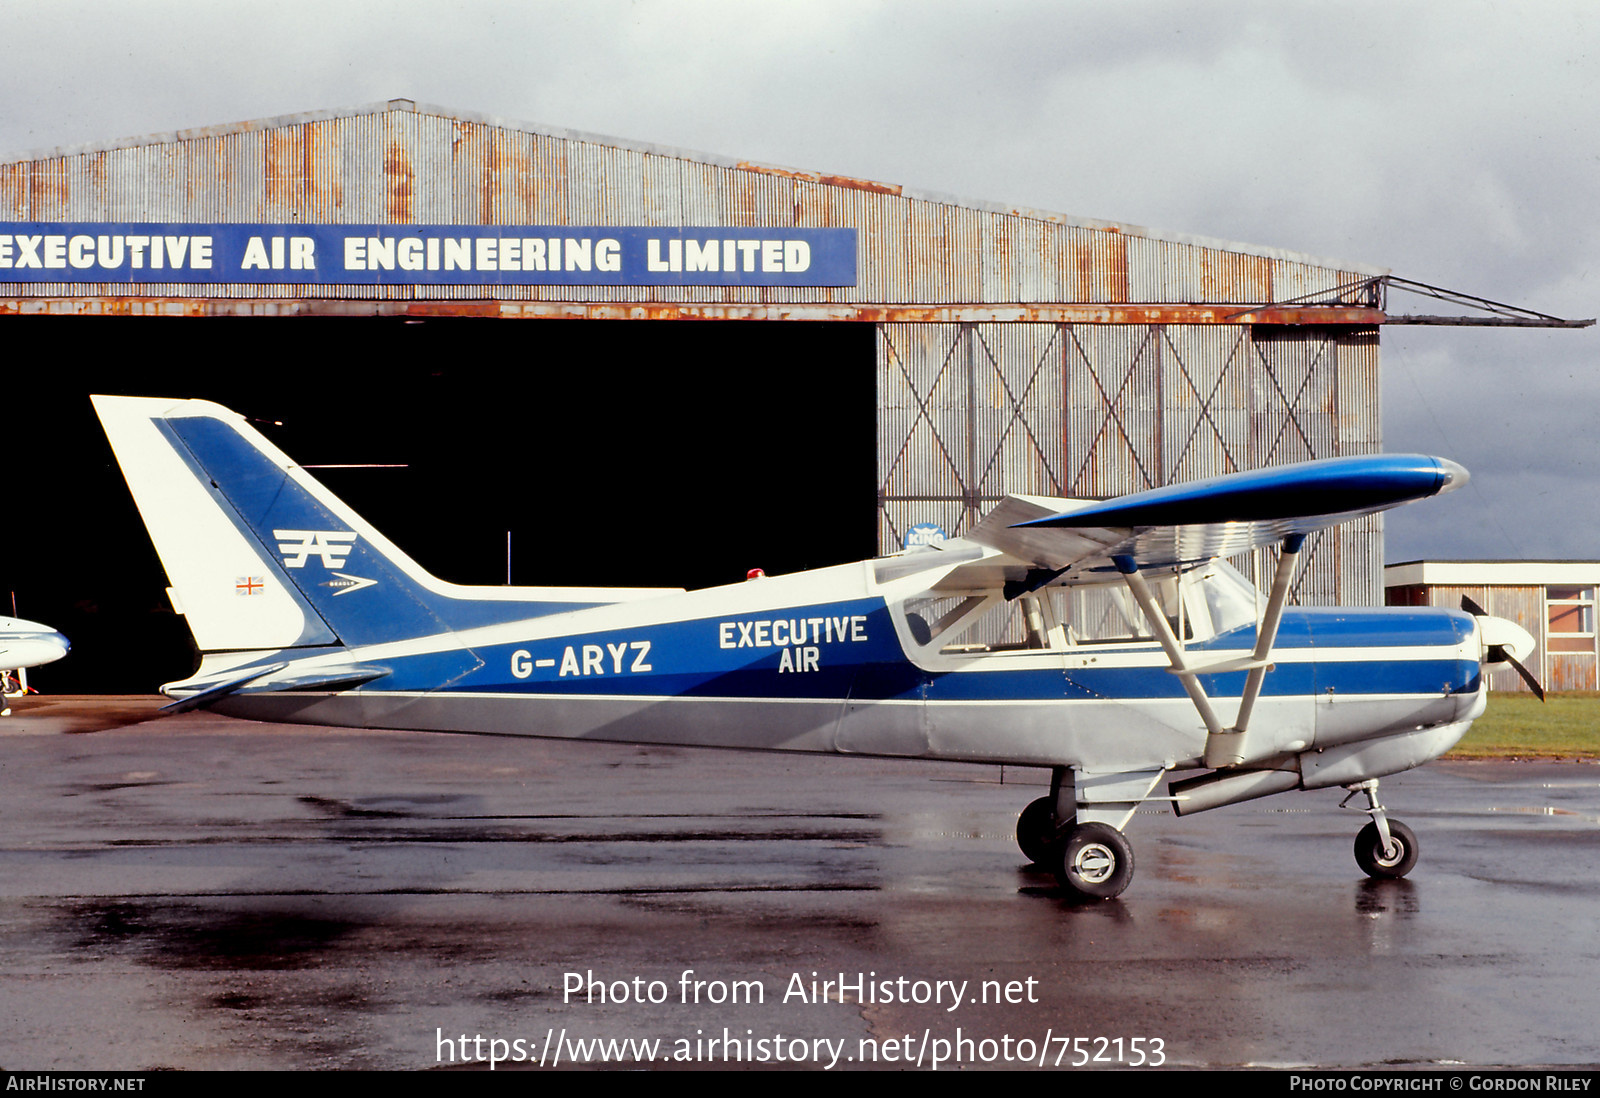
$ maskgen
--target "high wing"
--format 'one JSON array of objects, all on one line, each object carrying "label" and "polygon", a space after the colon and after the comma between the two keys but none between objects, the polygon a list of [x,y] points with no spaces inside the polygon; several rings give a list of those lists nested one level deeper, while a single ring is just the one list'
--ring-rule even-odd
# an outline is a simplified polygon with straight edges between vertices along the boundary
[{"label": "high wing", "polygon": [[[1207,730],[1204,764],[1214,768],[1235,767],[1265,758],[1274,748],[1247,735],[1253,710],[1263,687],[1305,535],[1351,519],[1457,488],[1468,481],[1467,470],[1451,461],[1424,455],[1370,455],[1328,459],[1230,475],[1137,493],[1102,502],[1012,496],[1003,501],[952,550],[969,558],[940,578],[933,589],[954,592],[970,586],[1002,590],[1008,601],[1049,586],[1122,579],[1143,612]],[[1199,663],[1173,631],[1146,581],[1144,572],[1175,572],[1276,542],[1282,547],[1267,602],[1250,656],[1221,662]],[[1225,671],[1248,671],[1236,718],[1228,725],[1218,716],[1200,676]]]},{"label": "high wing", "polygon": [[1180,569],[1305,535],[1348,520],[1458,488],[1468,480],[1467,471],[1456,463],[1432,456],[1387,454],[1326,459],[1218,477],[1097,501],[1018,495],[1008,496],[957,543],[948,543],[945,552],[962,551],[961,540],[994,550],[953,570],[939,582],[942,589],[1006,584],[1009,596],[1050,584],[1116,580],[1130,562],[1143,570]]}]

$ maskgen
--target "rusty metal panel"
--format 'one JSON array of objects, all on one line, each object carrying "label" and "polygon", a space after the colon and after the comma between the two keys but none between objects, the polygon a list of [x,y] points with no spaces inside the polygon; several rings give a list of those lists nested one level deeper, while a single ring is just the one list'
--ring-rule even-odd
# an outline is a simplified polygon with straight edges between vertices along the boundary
[{"label": "rusty metal panel", "polygon": [[30,165],[27,187],[27,215],[30,220],[43,221],[68,220],[70,216],[68,181],[66,158],[53,158],[47,160],[37,161]]},{"label": "rusty metal panel", "polygon": [[982,248],[983,217],[975,212],[935,202],[913,200],[908,202],[910,222],[910,249],[908,261],[912,269],[908,300],[923,302],[961,302],[982,300],[982,282],[980,268],[968,260]]},{"label": "rusty metal panel", "polygon": [[[806,227],[834,227],[835,209],[830,200],[830,191],[837,190],[813,181],[797,179],[792,182],[795,225]],[[854,288],[817,287],[808,289],[803,296],[804,300],[823,302],[847,301]],[[707,287],[697,296],[697,300],[720,299],[724,291]],[[693,164],[685,163],[686,172],[693,168]],[[865,266],[858,256],[858,270]],[[706,220],[705,224],[717,224],[721,222]]]},{"label": "rusty metal panel", "polygon": [[1172,325],[1161,328],[1166,407],[1164,449],[1160,466],[1160,482],[1169,484],[1217,476],[1249,469],[1249,455],[1244,444],[1249,437],[1252,363],[1249,335],[1245,327],[1211,327]]},{"label": "rusty metal panel", "polygon": [[[1299,260],[1277,259],[1272,262],[1272,295],[1270,300],[1282,302],[1306,298],[1324,299],[1329,297],[1329,291],[1349,287],[1368,276]],[[1355,300],[1352,294],[1343,293],[1336,295],[1339,300]]]},{"label": "rusty metal panel", "polygon": [[870,193],[863,193],[863,206],[871,211],[872,235],[864,250],[865,254],[871,257],[872,281],[862,288],[868,300],[897,301],[914,301],[909,201],[896,195],[883,195]]},{"label": "rusty metal panel", "polygon": [[1015,299],[1014,288],[1011,281],[1011,254],[1013,246],[1014,219],[998,214],[989,214],[985,218],[980,255],[982,296],[985,301],[1007,301]]},{"label": "rusty metal panel", "polygon": [[1129,292],[1131,301],[1202,301],[1199,249],[1192,246],[1134,236],[1127,240],[1130,285]]},{"label": "rusty metal panel", "polygon": [[[720,170],[711,165],[682,161],[679,166],[682,191],[682,224],[697,226],[720,226],[727,223],[722,212],[723,189],[721,185]],[[818,188],[812,187],[806,192],[804,201],[814,203],[821,197],[824,209],[812,213],[825,217],[825,196],[818,196]],[[824,225],[825,220],[802,223]]]},{"label": "rusty metal panel", "polygon": [[[1538,586],[1496,586],[1482,589],[1484,597],[1471,596],[1491,614],[1514,621],[1532,635],[1538,644],[1533,659],[1526,661],[1546,686],[1550,685],[1551,667],[1541,665],[1556,658],[1548,649],[1547,635],[1548,623],[1545,602],[1545,588]],[[1510,669],[1491,673],[1490,688],[1494,690],[1529,690],[1519,674]],[[1587,659],[1589,685],[1560,687],[1564,689],[1594,690],[1594,661],[1592,656]],[[1434,604],[1460,608],[1459,595],[1451,601]],[[1584,663],[1584,654],[1579,653],[1577,663]]]},{"label": "rusty metal panel", "polygon": [[1548,691],[1593,691],[1597,689],[1596,658],[1590,653],[1554,653],[1548,657],[1548,671],[1543,684]]},{"label": "rusty metal panel", "polygon": [[1056,251],[1051,245],[1056,234],[1056,227],[1038,220],[1021,218],[1014,236],[1015,246],[1012,252],[1012,282],[1015,292],[1012,300],[1023,302],[1047,302],[1061,300],[1062,287],[1058,268],[1054,262]]},{"label": "rusty metal panel", "polygon": [[1160,459],[1162,395],[1159,327],[1131,325],[1070,325],[1065,333],[1067,422],[1064,490],[1072,497],[1104,498],[1161,485]]},{"label": "rusty metal panel", "polygon": [[1358,330],[1336,333],[1339,455],[1350,455],[1381,452],[1381,389],[1379,369],[1379,341],[1376,329]]},{"label": "rusty metal panel", "polygon": [[28,161],[0,165],[0,216],[8,220],[25,220],[28,215],[28,185],[31,173],[31,165]]},{"label": "rusty metal panel", "polygon": [[[944,528],[957,534],[1005,493],[1105,497],[1267,465],[1339,452],[1332,428],[1334,340],[1325,332],[1308,347],[1271,339],[1259,349],[1247,327],[984,323],[978,324],[881,324],[878,361],[880,482],[885,537],[904,526],[892,503],[960,506],[960,522]],[[1370,516],[1308,538],[1292,592],[1297,603],[1381,604],[1382,516]],[[1268,551],[1245,565],[1261,583],[1271,577]]]},{"label": "rusty metal panel", "polygon": [[1207,302],[1262,303],[1271,301],[1271,264],[1266,258],[1212,248],[1199,248],[1197,257],[1200,265],[1199,280],[1199,300]]},{"label": "rusty metal panel", "polygon": [[1326,330],[1258,329],[1253,336],[1255,359],[1251,467],[1262,467],[1337,456],[1336,401],[1336,343]]},{"label": "rusty metal panel", "polygon": [[569,190],[570,168],[569,160],[570,146],[568,142],[542,135],[533,135],[529,164],[530,176],[526,184],[528,221],[533,224],[571,224],[567,198]]},{"label": "rusty metal panel", "polygon": [[1059,325],[990,324],[972,326],[968,331],[967,365],[971,373],[970,389],[972,442],[969,467],[963,470],[965,483],[984,508],[1008,494],[1062,495],[1063,437],[1059,394],[1063,355]]},{"label": "rusty metal panel", "polygon": [[[966,327],[958,325],[882,325],[877,343],[880,493],[884,499],[951,502],[965,508],[964,467],[968,466],[967,410],[969,406]],[[944,527],[953,535],[966,525]]]},{"label": "rusty metal panel", "polygon": [[[218,127],[52,155],[0,167],[0,206],[16,219],[319,221],[333,223],[853,225],[863,230],[859,285],[849,288],[495,289],[496,297],[523,300],[953,303],[1255,302],[1334,285],[1348,274],[1310,262],[1049,214],[905,193],[897,186],[742,163],[394,102],[382,105]],[[292,292],[280,287],[232,287],[220,291],[191,286],[172,290],[173,295],[275,298]],[[299,296],[389,297],[395,288],[302,288]],[[97,292],[83,287],[31,286],[23,295],[71,296]],[[470,295],[461,288],[430,287],[402,292],[448,300]],[[160,283],[108,292],[149,296]]]},{"label": "rusty metal panel", "polygon": [[1120,303],[1130,301],[1127,239],[1123,234],[1089,229],[1073,226],[1066,229],[1066,255],[1059,260],[1067,268],[1063,278],[1063,290],[1070,300],[1101,303]]},{"label": "rusty metal panel", "polygon": [[[1380,447],[1377,342],[1371,331],[1240,325],[1235,313],[1205,305],[1256,304],[1328,290],[1361,277],[1314,261],[1046,214],[904,193],[893,187],[392,104],[388,108],[325,113],[41,156],[0,167],[0,215],[19,220],[138,220],[444,224],[854,226],[859,230],[859,278],[856,287],[567,287],[2,284],[0,297],[42,302],[47,312],[120,297],[129,312],[186,314],[230,298],[244,310],[294,312],[297,302],[432,300],[441,311],[515,315],[692,316],[701,304],[709,317],[832,318],[812,305],[847,307],[840,317],[879,323],[880,465],[885,531],[901,529],[916,507],[935,510],[955,533],[994,495],[1010,491],[1107,496],[1233,470]],[[1375,552],[1381,520],[1318,542],[1306,566],[1301,598],[1377,588]]]}]

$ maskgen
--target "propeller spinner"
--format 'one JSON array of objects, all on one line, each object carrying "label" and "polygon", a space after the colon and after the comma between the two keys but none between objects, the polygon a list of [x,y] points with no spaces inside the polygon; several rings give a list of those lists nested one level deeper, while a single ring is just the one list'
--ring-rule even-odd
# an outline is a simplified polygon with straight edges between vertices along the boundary
[{"label": "propeller spinner", "polygon": [[1545,701],[1545,691],[1536,678],[1521,661],[1530,655],[1535,645],[1534,638],[1523,628],[1510,620],[1492,616],[1468,596],[1462,596],[1461,608],[1478,619],[1484,646],[1483,661],[1486,667],[1501,664],[1508,665],[1518,673],[1531,690],[1541,701]]}]

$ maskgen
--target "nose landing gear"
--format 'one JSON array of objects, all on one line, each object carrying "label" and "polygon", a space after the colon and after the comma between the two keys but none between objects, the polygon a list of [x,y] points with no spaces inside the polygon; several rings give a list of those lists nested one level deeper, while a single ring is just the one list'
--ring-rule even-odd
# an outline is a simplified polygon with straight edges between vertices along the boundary
[{"label": "nose landing gear", "polygon": [[1341,808],[1358,794],[1365,794],[1368,804],[1366,811],[1373,819],[1356,835],[1354,855],[1358,865],[1368,876],[1379,879],[1397,879],[1406,876],[1417,863],[1419,852],[1416,836],[1409,827],[1398,821],[1389,820],[1377,797],[1377,778],[1345,787],[1350,793],[1341,803]]}]

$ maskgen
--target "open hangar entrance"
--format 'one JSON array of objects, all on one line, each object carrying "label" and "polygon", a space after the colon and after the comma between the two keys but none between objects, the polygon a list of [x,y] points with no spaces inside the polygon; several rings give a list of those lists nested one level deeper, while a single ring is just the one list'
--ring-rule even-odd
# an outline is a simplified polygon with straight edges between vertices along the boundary
[{"label": "open hangar entrance", "polygon": [[237,411],[430,571],[454,583],[506,584],[531,585],[701,587],[741,581],[750,567],[778,574],[875,555],[872,327],[858,324],[735,324],[609,321],[515,325],[470,319],[316,318],[116,321],[94,317],[51,320],[50,341],[74,348],[63,368],[31,370],[8,386],[7,445],[47,458],[20,479],[7,516],[15,537],[6,551],[5,578],[23,617],[49,622],[74,641],[71,657],[32,673],[33,685],[50,692],[146,692],[191,670],[189,634],[165,596],[166,580],[88,400],[90,393],[203,398]]},{"label": "open hangar entrance", "polygon": [[[700,586],[898,550],[913,526],[958,536],[1006,493],[1104,497],[1237,470],[1381,450],[1377,336],[1383,323],[1450,321],[1389,315],[1387,271],[1302,255],[676,150],[394,101],[37,153],[0,164],[0,314],[48,330],[36,368],[12,372],[13,432],[40,461],[23,521],[53,536],[17,539],[3,578],[23,615],[49,621],[75,640],[74,656],[40,672],[48,689],[145,689],[186,669],[168,662],[136,684],[113,674],[183,628],[160,604],[160,573],[85,398],[91,391],[213,398],[265,423],[276,442],[303,464],[406,467],[320,470],[327,483],[428,568],[458,582],[505,582],[506,532],[515,583]],[[1375,515],[1313,538],[1291,596],[1298,602],[1381,603],[1382,518]],[[1572,323],[1517,312],[1492,323]],[[101,612],[130,598],[140,613]],[[137,582],[119,570],[144,561]]]}]

